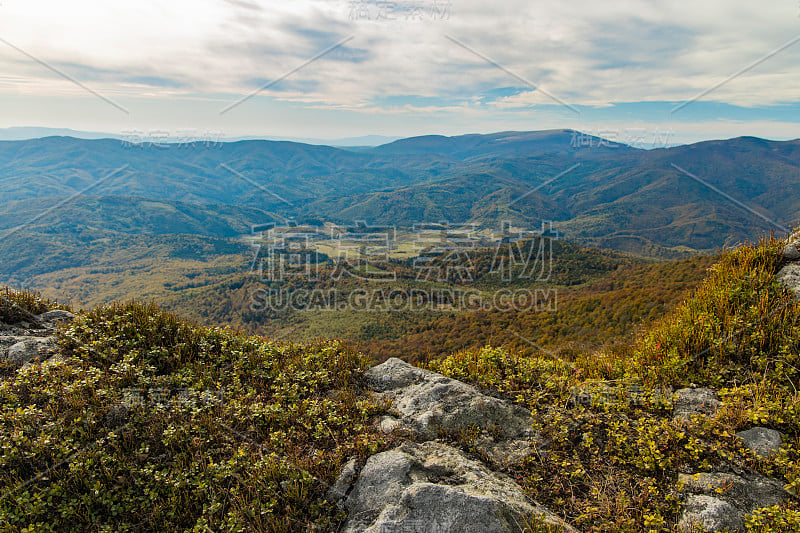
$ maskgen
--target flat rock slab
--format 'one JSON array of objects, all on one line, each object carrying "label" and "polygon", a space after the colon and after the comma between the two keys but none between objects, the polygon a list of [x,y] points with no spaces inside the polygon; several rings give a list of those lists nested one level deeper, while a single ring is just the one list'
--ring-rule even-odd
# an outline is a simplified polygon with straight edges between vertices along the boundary
[{"label": "flat rock slab", "polygon": [[64,310],[57,309],[55,310],[48,311],[37,316],[37,319],[41,322],[52,325],[64,322],[69,322],[76,318],[74,314],[68,311]]},{"label": "flat rock slab", "polygon": [[45,360],[53,354],[57,345],[56,337],[9,336],[0,337],[0,360],[12,364],[16,366],[20,366],[35,359]]},{"label": "flat rock slab", "polygon": [[406,442],[396,449],[370,456],[345,502],[349,517],[342,531],[346,533],[366,532],[413,531],[436,533],[518,533],[533,524],[542,522],[560,527],[567,532],[575,532],[569,526],[544,508],[529,501],[519,486],[511,479],[503,474],[491,471],[484,465],[468,458],[460,451],[445,444],[430,441],[423,443]]},{"label": "flat rock slab", "polygon": [[729,503],[716,497],[705,495],[690,495],[685,502],[682,516],[678,526],[678,531],[695,533],[700,527],[704,531],[710,532],[725,531],[740,531],[745,527],[745,523],[739,511]]},{"label": "flat rock slab", "polygon": [[370,388],[392,399],[402,422],[428,440],[436,438],[439,428],[449,431],[457,431],[471,426],[496,432],[507,438],[536,435],[531,429],[534,420],[529,410],[519,406],[481,393],[474,387],[431,371],[415,367],[398,359],[393,358],[368,370],[366,374]]},{"label": "flat rock slab", "polygon": [[687,388],[676,391],[676,397],[674,405],[674,418],[686,420],[690,420],[692,416],[705,415],[709,416],[715,414],[721,404],[713,390],[706,388]]},{"label": "flat rock slab", "polygon": [[35,360],[43,361],[51,358],[58,351],[58,341],[54,334],[59,324],[71,321],[76,317],[73,313],[63,310],[51,310],[35,316],[31,315],[31,323],[21,322],[14,325],[0,324],[0,361],[12,365],[17,369]]},{"label": "flat rock slab", "polygon": [[778,453],[782,443],[782,434],[777,430],[760,427],[755,427],[751,429],[737,433],[737,436],[741,439],[744,446],[762,458],[768,458]]},{"label": "flat rock slab", "polygon": [[782,285],[794,293],[796,298],[800,298],[800,263],[796,262],[788,263],[780,269],[776,275],[776,280]]},{"label": "flat rock slab", "polygon": [[782,254],[785,260],[795,261],[800,260],[800,250],[798,250],[798,243],[791,243],[786,245],[783,249]]},{"label": "flat rock slab", "polygon": [[701,473],[692,475],[679,474],[679,480],[688,494],[679,525],[680,531],[692,531],[691,527],[702,526],[707,531],[741,531],[744,527],[744,517],[755,509],[784,504],[791,496],[783,489],[783,483],[757,474],[737,475],[725,473]]},{"label": "flat rock slab", "polygon": [[393,406],[399,414],[399,419],[384,418],[380,426],[386,432],[400,427],[413,431],[421,441],[437,439],[441,432],[455,434],[468,428],[477,428],[484,431],[476,445],[491,458],[500,462],[513,463],[533,453],[531,443],[541,443],[540,436],[532,428],[534,421],[530,411],[515,404],[483,394],[474,387],[431,371],[415,367],[394,357],[366,372],[369,388],[393,401]]}]

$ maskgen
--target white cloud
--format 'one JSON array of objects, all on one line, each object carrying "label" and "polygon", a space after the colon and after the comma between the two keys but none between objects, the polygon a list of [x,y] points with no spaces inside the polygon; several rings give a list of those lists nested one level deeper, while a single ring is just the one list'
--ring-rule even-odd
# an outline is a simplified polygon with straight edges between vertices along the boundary
[{"label": "white cloud", "polygon": [[[384,15],[394,15],[396,20],[358,20],[358,8],[366,6],[368,19],[375,19],[380,10],[375,3],[344,0],[307,0],[272,2],[249,0],[187,0],[96,3],[88,0],[7,0],[0,8],[0,37],[108,96],[165,99],[219,96],[231,101],[282,75],[341,38],[353,35],[353,40],[263,92],[274,98],[303,104],[374,113],[377,101],[391,95],[415,95],[438,98],[442,104],[394,106],[384,113],[452,111],[475,108],[469,101],[488,89],[525,84],[447,39],[448,34],[571,104],[603,106],[616,102],[682,101],[693,97],[800,34],[797,0],[778,0],[756,3],[746,0],[673,0],[619,0],[612,3],[592,1],[510,0],[493,4],[478,0],[429,0],[398,0],[384,4]],[[800,42],[706,95],[703,99],[741,106],[759,106],[798,101]],[[83,90],[0,42],[0,59],[4,65],[0,93],[42,96],[76,95]],[[499,99],[485,112],[554,103],[539,91]],[[403,6],[421,7],[421,11],[400,11]]]}]

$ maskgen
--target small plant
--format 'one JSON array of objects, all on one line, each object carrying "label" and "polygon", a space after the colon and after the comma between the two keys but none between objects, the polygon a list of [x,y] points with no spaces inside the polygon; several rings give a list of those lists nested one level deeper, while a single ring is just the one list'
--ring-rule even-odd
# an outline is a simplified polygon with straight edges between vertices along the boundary
[{"label": "small plant", "polygon": [[746,517],[746,529],[748,532],[767,533],[794,533],[800,530],[800,510],[796,503],[792,503],[788,508],[775,506],[759,509],[750,515]]}]

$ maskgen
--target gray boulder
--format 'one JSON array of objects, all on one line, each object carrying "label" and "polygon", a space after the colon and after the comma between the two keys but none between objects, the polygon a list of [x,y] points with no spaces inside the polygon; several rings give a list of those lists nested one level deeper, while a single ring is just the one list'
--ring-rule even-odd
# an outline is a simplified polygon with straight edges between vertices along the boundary
[{"label": "gray boulder", "polygon": [[54,353],[57,342],[54,337],[37,337],[15,336],[8,336],[0,338],[0,359],[17,367],[19,367],[35,359],[44,360],[48,358]]},{"label": "gray boulder", "polygon": [[[496,462],[513,463],[533,453],[531,445],[540,443],[539,435],[531,428],[534,421],[529,409],[483,394],[474,387],[431,371],[415,367],[394,357],[367,371],[366,376],[371,389],[392,400],[393,406],[399,415],[399,424],[416,434],[420,441],[436,439],[441,432],[455,434],[468,428],[476,428],[482,431],[475,445]],[[386,418],[381,425],[384,432],[398,428],[398,421]]]},{"label": "gray boulder", "polygon": [[333,501],[340,502],[346,497],[348,492],[356,479],[357,475],[357,462],[355,458],[352,458],[343,466],[337,478],[334,483],[329,489],[327,496],[329,500]]},{"label": "gray boulder", "polygon": [[715,414],[721,404],[713,390],[706,388],[686,388],[676,391],[673,414],[674,418],[689,420],[692,416],[703,415],[711,415]]},{"label": "gray boulder", "polygon": [[785,260],[795,261],[800,259],[800,250],[798,250],[798,243],[791,243],[786,245],[783,249],[782,254]]},{"label": "gray boulder", "polygon": [[691,475],[679,474],[679,482],[683,484],[684,490],[688,493],[678,528],[685,531],[691,531],[691,525],[701,525],[708,531],[739,531],[744,528],[744,516],[759,508],[784,504],[790,496],[784,489],[782,482],[754,473],[738,475],[724,473],[702,473]]},{"label": "gray boulder", "polygon": [[776,280],[789,290],[795,293],[795,297],[800,297],[800,263],[790,263],[783,266],[776,275]]},{"label": "gray boulder", "polygon": [[727,502],[711,496],[703,495],[690,495],[685,503],[683,513],[678,525],[678,531],[693,532],[700,528],[707,532],[726,531],[739,531],[743,529],[745,524],[737,509]]},{"label": "gray boulder", "polygon": [[540,506],[529,501],[519,486],[506,476],[492,471],[482,464],[470,459],[457,449],[438,442],[413,443],[406,442],[396,449],[374,455],[368,459],[345,503],[348,513],[348,519],[342,531],[346,533],[373,533],[395,531],[421,531],[433,533],[495,533],[520,532],[532,524],[542,522],[563,528],[567,533],[575,531],[556,516]]},{"label": "gray boulder", "polygon": [[744,446],[763,458],[767,458],[778,453],[782,443],[782,434],[778,431],[771,429],[760,427],[755,427],[751,429],[737,433],[737,436],[741,439]]},{"label": "gray boulder", "polygon": [[41,314],[37,317],[40,322],[48,324],[56,324],[62,322],[67,322],[71,321],[75,318],[74,314],[68,311],[62,310],[52,310]]}]

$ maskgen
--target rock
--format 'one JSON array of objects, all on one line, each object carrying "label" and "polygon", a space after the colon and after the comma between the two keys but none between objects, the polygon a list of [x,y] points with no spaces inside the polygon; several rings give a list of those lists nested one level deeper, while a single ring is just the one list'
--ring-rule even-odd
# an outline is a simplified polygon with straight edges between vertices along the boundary
[{"label": "rock", "polygon": [[782,256],[783,254],[784,259],[788,260],[793,261],[800,259],[800,250],[798,250],[797,243],[791,243],[786,245],[783,249]]},{"label": "rock", "polygon": [[431,371],[415,367],[398,359],[394,358],[368,370],[366,374],[369,386],[375,391],[391,398],[404,426],[416,433],[422,441],[437,438],[439,430],[453,434],[468,428],[477,428],[497,436],[497,440],[538,438],[538,434],[532,430],[533,418],[528,409],[483,394],[473,387]]},{"label": "rock", "polygon": [[388,416],[383,416],[380,422],[379,428],[383,433],[387,434],[398,429],[402,426],[402,422],[394,417]]},{"label": "rock", "polygon": [[680,522],[684,530],[697,520],[709,531],[719,531],[723,530],[738,531],[744,527],[744,516],[759,508],[784,504],[790,496],[783,488],[782,482],[753,473],[738,475],[723,473],[701,473],[692,475],[679,474],[679,480],[688,494]]},{"label": "rock", "polygon": [[[58,353],[58,342],[53,333],[54,327],[58,322],[74,318],[74,314],[61,310],[55,310],[46,312],[39,315],[33,315],[16,306],[8,308],[14,312],[17,318],[12,325],[6,324],[0,325],[0,361],[10,364],[17,369],[25,367],[35,361],[42,361],[49,360]],[[15,304],[7,300],[0,302],[0,306]],[[17,311],[25,312],[21,314]]]},{"label": "rock", "polygon": [[776,275],[776,280],[789,290],[795,293],[795,297],[800,297],[800,263],[790,263],[783,266]]},{"label": "rock", "polygon": [[11,337],[3,337],[4,344],[13,343],[7,348],[4,347],[0,348],[0,359],[10,363],[16,366],[20,366],[35,359],[47,359],[52,353],[56,345],[56,339],[53,337]]},{"label": "rock", "polygon": [[328,499],[332,501],[341,502],[347,495],[357,476],[357,462],[355,458],[352,458],[343,466],[336,480],[329,490],[327,496]]},{"label": "rock", "polygon": [[6,360],[14,364],[24,364],[39,356],[39,351],[38,342],[33,340],[29,341],[21,341],[11,346],[8,350]]},{"label": "rock", "polygon": [[69,311],[61,310],[52,310],[41,314],[37,317],[40,322],[48,323],[52,324],[62,322],[68,322],[74,319],[75,315]]},{"label": "rock", "polygon": [[778,453],[782,443],[782,434],[778,431],[771,429],[760,427],[755,427],[751,429],[737,433],[737,436],[742,439],[744,446],[763,458],[767,458]]},{"label": "rock", "polygon": [[497,442],[491,436],[485,436],[476,443],[476,447],[488,456],[491,461],[502,468],[514,465],[518,463],[535,452],[538,452],[542,457],[546,457],[546,451],[540,443],[536,449],[532,448],[530,441],[521,439],[515,439]]},{"label": "rock", "polygon": [[529,501],[519,486],[503,474],[493,472],[481,463],[469,459],[459,450],[438,442],[413,443],[408,441],[396,449],[374,455],[368,459],[345,503],[349,517],[342,531],[346,533],[364,532],[369,533],[396,531],[420,531],[442,533],[493,533],[520,532],[532,520],[540,520],[569,532],[575,531],[546,509]]},{"label": "rock", "polygon": [[690,495],[685,504],[684,510],[678,525],[678,531],[693,532],[700,528],[707,532],[726,531],[738,531],[744,528],[744,521],[734,506],[725,501],[711,496],[701,495]]},{"label": "rock", "polygon": [[567,532],[575,531],[548,510],[528,500],[521,488],[510,478],[467,456],[461,451],[444,443],[433,441],[443,433],[452,435],[465,434],[465,429],[475,448],[494,463],[506,465],[522,460],[541,447],[541,438],[532,428],[534,420],[530,411],[506,401],[483,394],[474,387],[430,371],[414,367],[398,359],[391,359],[365,372],[368,386],[378,394],[392,401],[396,416],[384,416],[378,425],[384,433],[404,428],[414,434],[420,442],[405,442],[395,449],[369,457],[354,484],[348,480],[355,474],[355,464],[345,466],[330,493],[341,498],[347,495],[343,503],[349,515],[343,532],[359,532],[420,531],[440,533],[491,533],[520,532],[529,526],[543,521]]},{"label": "rock", "polygon": [[689,421],[693,415],[711,415],[715,414],[721,404],[713,390],[706,388],[687,388],[676,391],[676,398],[674,404],[673,417]]}]

